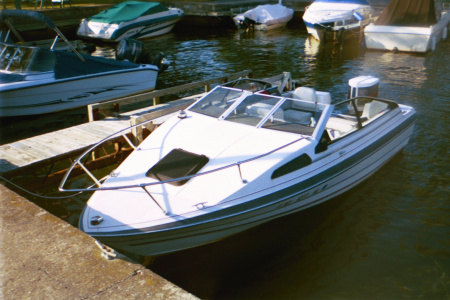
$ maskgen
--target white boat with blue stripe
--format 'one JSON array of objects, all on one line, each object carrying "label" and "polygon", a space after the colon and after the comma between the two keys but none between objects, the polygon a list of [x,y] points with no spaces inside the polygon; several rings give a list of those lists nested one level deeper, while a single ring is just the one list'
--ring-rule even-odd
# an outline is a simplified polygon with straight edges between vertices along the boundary
[{"label": "white boat with blue stripe", "polygon": [[178,8],[168,8],[157,2],[129,1],[125,1],[109,8],[93,16],[82,20],[77,31],[78,36],[85,38],[99,39],[105,41],[117,42],[127,38],[140,39],[144,39],[164,34],[170,32],[176,24],[185,15],[184,11]]},{"label": "white boat with blue stripe", "polygon": [[[81,107],[86,105],[154,90],[158,74],[162,68],[162,63],[159,56],[158,61],[142,64],[125,60],[121,61],[102,57],[97,57],[79,53],[49,18],[37,12],[26,12],[10,10],[2,10],[0,14],[0,19],[12,16],[29,17],[42,22],[55,31],[56,35],[49,49],[41,47],[12,43],[8,37],[10,32],[0,42],[0,117],[6,117],[45,114]],[[69,51],[55,49],[55,45],[60,38],[65,42]],[[122,57],[129,58],[128,52],[124,48]]]},{"label": "white boat with blue stripe", "polygon": [[[304,87],[280,94],[270,94],[267,90],[254,92],[233,87],[218,86],[185,110],[163,123],[140,144],[113,173],[101,180],[94,179],[94,187],[86,190],[94,191],[81,216],[79,227],[100,242],[120,251],[146,256],[153,256],[199,246],[219,240],[269,221],[306,209],[343,193],[369,177],[405,147],[413,131],[415,112],[413,108],[391,101],[367,96],[360,90],[359,96],[331,104],[331,94]],[[63,191],[85,191],[85,189],[66,187],[72,169],[83,162],[78,158],[59,187]],[[362,77],[351,82],[357,90],[367,82],[379,83],[371,77]]]}]

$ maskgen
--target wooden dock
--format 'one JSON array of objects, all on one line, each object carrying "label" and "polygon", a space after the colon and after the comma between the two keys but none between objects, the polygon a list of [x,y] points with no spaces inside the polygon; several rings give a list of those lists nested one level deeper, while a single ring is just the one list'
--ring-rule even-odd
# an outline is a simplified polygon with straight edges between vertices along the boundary
[{"label": "wooden dock", "polygon": [[[145,93],[125,98],[117,99],[101,103],[90,105],[88,111],[103,110],[110,108],[115,109],[106,119],[99,120],[90,115],[91,122],[33,137],[0,146],[0,175],[6,178],[10,178],[17,175],[31,173],[35,170],[58,162],[76,157],[100,141],[106,139],[115,133],[145,121],[151,120],[152,124],[157,126],[179,111],[184,109],[195,101],[200,95],[196,94],[166,103],[155,105],[132,111],[120,111],[124,104],[135,103],[139,101],[147,101],[156,99],[161,96],[182,91],[190,90],[201,87],[205,87],[205,91],[209,90],[211,83],[222,83],[251,75],[251,70],[235,73],[167,89]],[[126,131],[134,137],[136,143],[143,138],[139,127],[135,127]]]}]

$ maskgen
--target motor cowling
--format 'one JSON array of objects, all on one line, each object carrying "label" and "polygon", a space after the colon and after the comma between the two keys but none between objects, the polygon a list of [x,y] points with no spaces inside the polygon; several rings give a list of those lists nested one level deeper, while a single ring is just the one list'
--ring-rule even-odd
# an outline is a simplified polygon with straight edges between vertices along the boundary
[{"label": "motor cowling", "polygon": [[144,64],[151,64],[156,66],[159,68],[159,72],[162,72],[168,68],[168,64],[165,59],[164,53],[160,52],[152,56],[145,46],[143,42],[133,39],[122,39],[119,43],[116,49],[116,60],[128,60],[135,63]]},{"label": "motor cowling", "polygon": [[352,98],[360,96],[378,97],[379,79],[375,77],[371,76],[359,76],[349,80],[349,98]]}]

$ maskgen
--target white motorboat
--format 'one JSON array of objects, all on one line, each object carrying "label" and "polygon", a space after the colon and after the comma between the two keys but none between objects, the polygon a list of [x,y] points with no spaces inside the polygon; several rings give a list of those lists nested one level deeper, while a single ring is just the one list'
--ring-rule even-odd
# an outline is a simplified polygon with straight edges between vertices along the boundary
[{"label": "white motorboat", "polygon": [[369,25],[364,29],[365,42],[367,49],[390,51],[418,52],[423,53],[430,51],[434,51],[437,44],[441,39],[446,39],[448,32],[450,20],[450,8],[448,5],[438,9],[439,13],[436,14],[434,0],[391,0],[375,23]]},{"label": "white motorboat", "polygon": [[282,5],[281,1],[277,4],[260,5],[241,14],[236,15],[233,20],[238,29],[244,29],[251,28],[262,31],[266,31],[285,26],[293,17],[294,10]]},{"label": "white motorboat", "polygon": [[[89,104],[127,96],[155,89],[160,63],[148,64],[140,64],[131,62],[127,60],[121,61],[80,54],[48,17],[33,11],[38,15],[38,20],[44,20],[47,25],[55,31],[57,35],[54,40],[53,46],[59,38],[63,39],[71,51],[55,50],[0,41],[0,117],[30,115],[47,113],[80,107]],[[126,48],[123,55],[127,55]]]},{"label": "white motorboat", "polygon": [[100,39],[104,41],[111,41],[116,42],[126,38],[141,39],[149,38],[167,33],[171,31],[178,21],[180,21],[184,15],[184,11],[178,8],[168,8],[161,4],[156,2],[126,1],[115,5],[91,17],[82,20],[77,32],[78,36],[86,38]]},{"label": "white motorboat", "polygon": [[361,30],[365,26],[369,24],[374,14],[374,11],[367,0],[316,0],[307,8],[303,16],[304,23],[309,34],[310,34],[318,40],[322,40],[327,32],[334,34],[346,34]]},{"label": "white motorboat", "polygon": [[[79,228],[101,242],[119,251],[149,256],[177,251],[213,242],[277,218],[303,210],[341,194],[369,177],[405,147],[412,133],[415,120],[414,108],[386,100],[370,97],[377,94],[378,79],[368,76],[350,79],[352,98],[331,104],[330,94],[302,86],[290,92],[273,95],[260,84],[258,93],[233,87],[218,86],[185,110],[165,122],[152,133],[106,178],[97,179],[89,172],[95,186],[87,189],[71,188],[68,183],[72,178],[71,171],[81,168],[83,156],[76,160],[60,185],[60,191],[95,191],[84,209],[79,224]],[[83,154],[88,155],[93,148]]]}]

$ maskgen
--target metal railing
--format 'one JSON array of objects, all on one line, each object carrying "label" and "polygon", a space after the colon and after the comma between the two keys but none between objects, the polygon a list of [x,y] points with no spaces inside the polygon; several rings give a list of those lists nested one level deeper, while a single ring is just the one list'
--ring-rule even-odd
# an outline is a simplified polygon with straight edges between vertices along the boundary
[{"label": "metal railing", "polygon": [[216,84],[219,82],[223,82],[223,83],[243,77],[251,77],[252,70],[245,70],[240,72],[221,76],[210,79],[200,81],[186,84],[161,90],[152,91],[131,96],[88,105],[88,111],[89,123],[99,119],[99,109],[113,109],[116,113],[120,113],[120,106],[128,104],[134,104],[152,99],[153,101],[153,105],[159,104],[159,99],[160,97],[186,91],[201,87],[204,87],[206,93],[210,90],[212,84]]},{"label": "metal railing", "polygon": [[[241,165],[260,159],[296,143],[307,138],[303,136],[295,140],[262,154],[246,159],[239,161],[220,167],[200,173],[161,181],[129,185],[103,187],[102,184],[105,180],[116,176],[114,171],[100,179],[96,178],[81,161],[85,157],[94,151],[98,147],[105,142],[120,135],[136,150],[139,151],[139,147],[133,144],[126,134],[133,126],[131,126],[120,131],[100,141],[91,147],[75,160],[69,168],[60,184],[59,189],[62,192],[88,192],[112,190],[138,188],[142,188],[145,192],[166,215],[168,213],[154,198],[145,187],[149,186],[160,185],[179,181],[183,181],[217,172],[234,167],[237,167],[241,181],[245,184],[247,181],[242,174]],[[64,187],[69,179],[71,173],[77,165],[93,180],[94,184],[86,188],[66,188]],[[141,126],[150,121],[147,121],[134,126]]]}]

